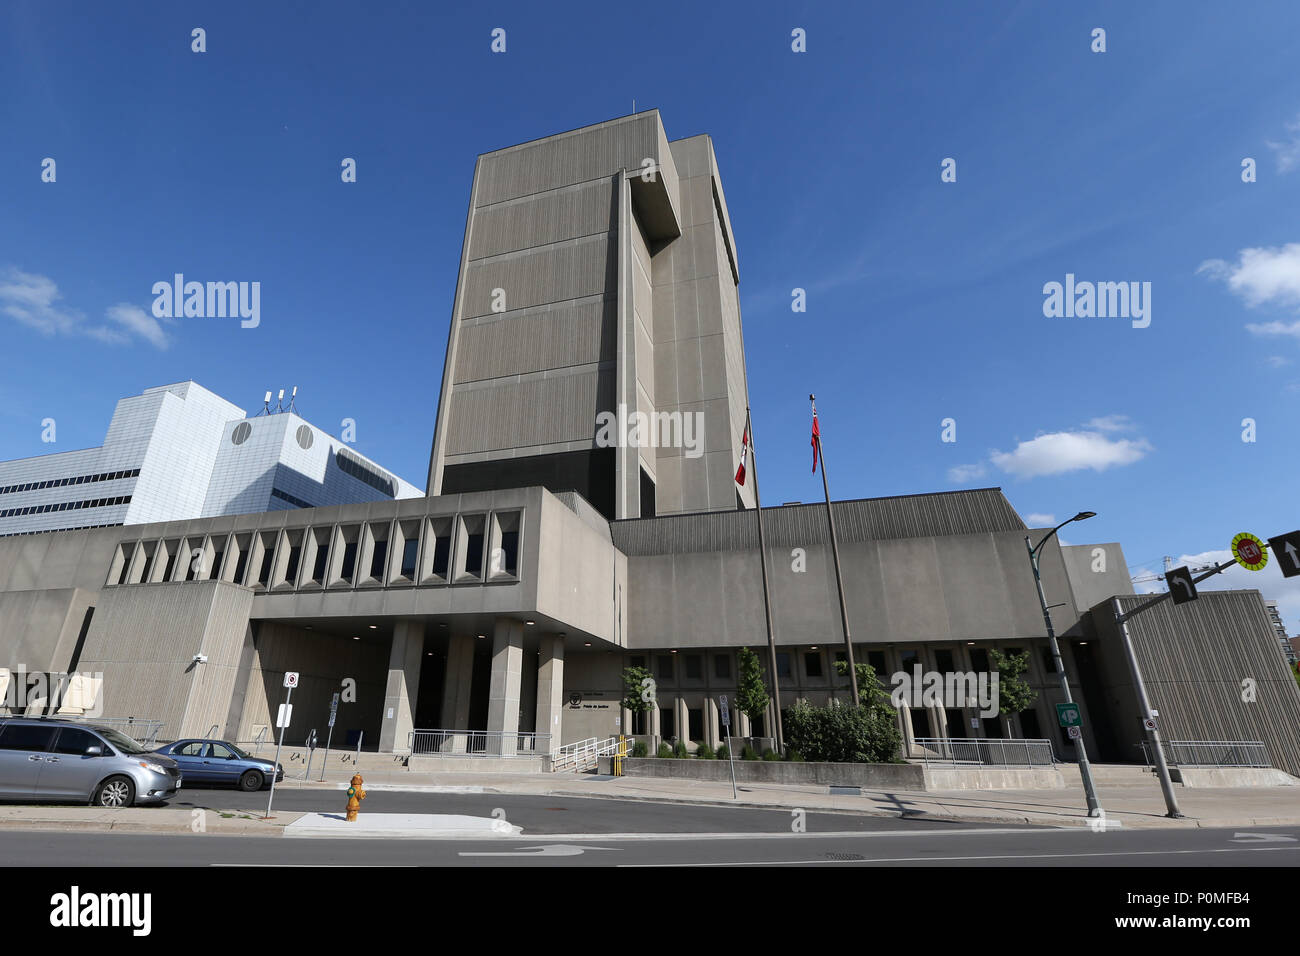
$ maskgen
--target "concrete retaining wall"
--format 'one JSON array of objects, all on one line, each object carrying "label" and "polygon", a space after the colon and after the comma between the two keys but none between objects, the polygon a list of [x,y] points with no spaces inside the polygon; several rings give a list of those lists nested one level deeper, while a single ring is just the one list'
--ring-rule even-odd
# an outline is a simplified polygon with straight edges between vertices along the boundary
[{"label": "concrete retaining wall", "polygon": [[1171,779],[1189,788],[1222,788],[1295,786],[1300,785],[1300,780],[1281,770],[1273,768],[1171,768]]},{"label": "concrete retaining wall", "polygon": [[[797,785],[853,786],[866,789],[916,791],[977,789],[1061,789],[1066,785],[1059,772],[1052,768],[1014,769],[992,768],[968,769],[928,768],[921,764],[866,764],[760,761],[736,761],[734,765],[737,782]],[[729,761],[688,759],[628,758],[624,760],[624,774],[628,776],[648,776],[726,782],[731,780]],[[612,758],[601,758],[599,773],[612,772]]]},{"label": "concrete retaining wall", "polygon": [[407,770],[413,773],[515,773],[531,773],[546,772],[550,770],[550,757],[494,757],[418,756],[412,755],[407,762]]}]

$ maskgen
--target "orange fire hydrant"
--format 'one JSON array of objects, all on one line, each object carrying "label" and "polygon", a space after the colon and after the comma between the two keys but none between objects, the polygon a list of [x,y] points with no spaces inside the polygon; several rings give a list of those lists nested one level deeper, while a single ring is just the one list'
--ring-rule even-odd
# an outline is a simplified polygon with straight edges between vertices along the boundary
[{"label": "orange fire hydrant", "polygon": [[359,801],[365,799],[366,791],[362,789],[363,779],[359,773],[353,776],[350,786],[347,791],[348,799],[346,810],[346,822],[355,822],[360,805]]}]

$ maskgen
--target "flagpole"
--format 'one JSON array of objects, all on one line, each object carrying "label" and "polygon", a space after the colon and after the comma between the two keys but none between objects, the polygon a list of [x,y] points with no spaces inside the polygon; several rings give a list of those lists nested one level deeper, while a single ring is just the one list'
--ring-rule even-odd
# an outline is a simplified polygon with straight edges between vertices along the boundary
[{"label": "flagpole", "polygon": [[854,707],[860,706],[859,692],[844,591],[838,545],[824,458],[817,421],[817,415],[814,395],[810,394],[814,421],[813,441],[815,445],[816,456],[821,462],[827,514],[843,631]]},{"label": "flagpole", "polygon": [[753,473],[761,572],[768,644],[772,692],[772,702],[778,753],[784,754],[783,731],[779,700],[779,686],[773,621],[769,593],[769,580],[766,559],[766,553],[754,438],[749,406],[746,410],[746,429],[750,444],[749,450]]}]

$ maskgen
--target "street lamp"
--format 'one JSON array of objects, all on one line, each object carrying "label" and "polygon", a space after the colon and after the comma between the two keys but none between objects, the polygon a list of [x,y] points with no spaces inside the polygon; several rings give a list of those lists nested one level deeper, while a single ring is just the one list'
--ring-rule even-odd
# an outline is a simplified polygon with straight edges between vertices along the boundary
[{"label": "street lamp", "polygon": [[[1035,546],[1031,546],[1029,536],[1024,537],[1028,552],[1056,670],[1066,704],[1073,703],[1068,681],[1042,585],[1039,565],[1040,549],[1066,524],[1094,517],[1096,512],[1082,511],[1054,528]],[[1084,742],[1081,734],[1074,741],[1077,761],[1087,800],[1089,817],[1100,817],[1102,812],[1093,782]]]}]

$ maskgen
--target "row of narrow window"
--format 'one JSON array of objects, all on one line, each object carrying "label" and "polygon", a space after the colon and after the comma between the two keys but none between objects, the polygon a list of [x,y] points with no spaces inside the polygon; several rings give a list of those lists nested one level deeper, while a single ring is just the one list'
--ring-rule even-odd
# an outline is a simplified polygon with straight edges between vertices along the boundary
[{"label": "row of narrow window", "polygon": [[109,498],[94,499],[72,502],[65,502],[43,505],[21,507],[0,510],[0,518],[21,516],[112,506],[131,503],[132,496],[128,495]]},{"label": "row of narrow window", "polygon": [[271,492],[271,496],[279,499],[300,508],[313,508],[317,507],[289,493],[277,488],[272,488]]},{"label": "row of narrow window", "polygon": [[0,487],[0,494],[7,494],[90,483],[128,478],[139,477],[140,469],[135,469],[56,479],[37,481]]}]

